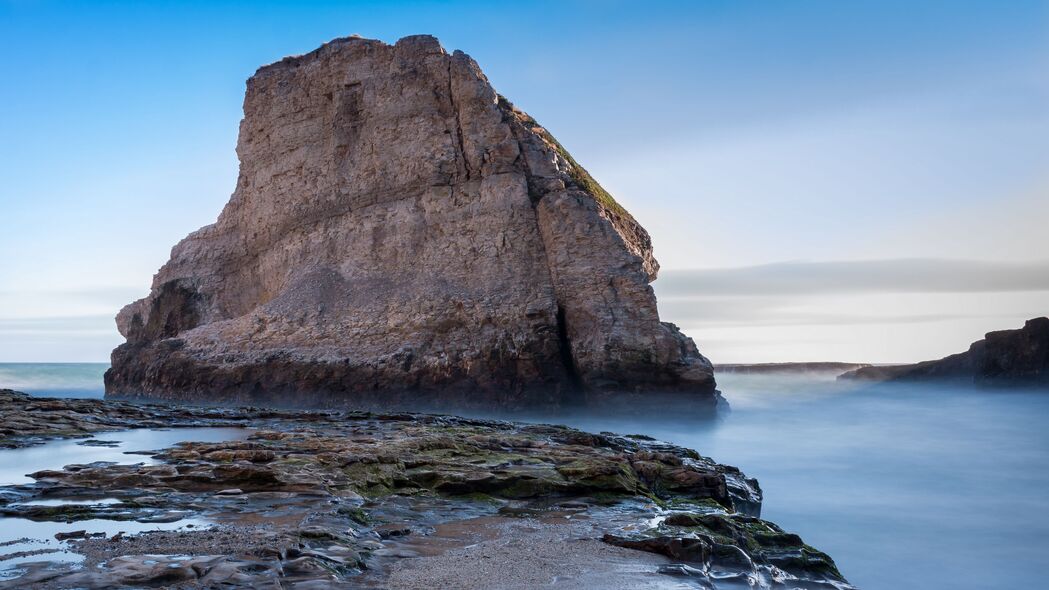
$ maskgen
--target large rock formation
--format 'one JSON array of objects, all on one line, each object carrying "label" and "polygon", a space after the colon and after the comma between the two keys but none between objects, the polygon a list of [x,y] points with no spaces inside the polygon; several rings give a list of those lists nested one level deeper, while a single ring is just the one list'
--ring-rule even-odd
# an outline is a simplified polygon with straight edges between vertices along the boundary
[{"label": "large rock formation", "polygon": [[248,81],[237,151],[242,165],[234,194],[217,221],[182,240],[154,279],[150,295],[121,309],[116,321],[127,342],[115,350],[106,377],[107,396],[277,404],[409,405],[414,407],[493,406],[508,408],[602,400],[615,393],[683,392],[700,405],[712,404],[716,396],[711,365],[675,326],[660,321],[650,283],[658,271],[648,234],[538,123],[495,92],[472,58],[460,52],[447,54],[433,36],[413,36],[391,44],[358,38],[337,39],[310,53],[264,66]]},{"label": "large rock formation", "polygon": [[1049,387],[1049,318],[1041,317],[1026,321],[1022,329],[996,331],[985,334],[985,339],[972,343],[967,351],[936,360],[907,365],[865,367],[844,374],[839,378],[869,380],[958,380],[989,385],[1011,385]]}]

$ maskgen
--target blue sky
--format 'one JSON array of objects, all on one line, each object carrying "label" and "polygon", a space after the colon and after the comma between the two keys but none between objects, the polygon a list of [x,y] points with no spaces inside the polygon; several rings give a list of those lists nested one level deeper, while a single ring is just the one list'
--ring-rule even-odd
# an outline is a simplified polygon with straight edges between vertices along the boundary
[{"label": "blue sky", "polygon": [[862,292],[782,292],[772,272],[762,293],[731,293],[719,286],[725,272],[694,281],[688,269],[756,268],[757,275],[777,263],[810,264],[824,277],[827,261],[958,260],[972,268],[1049,260],[1049,1],[894,1],[496,2],[71,2],[0,0],[0,361],[103,360],[120,340],[110,318],[122,304],[144,294],[151,278],[179,238],[214,219],[234,187],[237,164],[234,149],[245,79],[259,66],[353,33],[390,42],[408,34],[434,33],[448,49],[463,49],[479,62],[496,88],[548,127],[653,234],[657,256],[667,271],[656,285],[664,316],[681,324],[707,354],[722,362],[824,359],[902,361],[938,356],[960,349],[989,329],[1017,326],[1024,317],[1049,313],[1049,292],[1012,285],[916,297],[889,286]]}]

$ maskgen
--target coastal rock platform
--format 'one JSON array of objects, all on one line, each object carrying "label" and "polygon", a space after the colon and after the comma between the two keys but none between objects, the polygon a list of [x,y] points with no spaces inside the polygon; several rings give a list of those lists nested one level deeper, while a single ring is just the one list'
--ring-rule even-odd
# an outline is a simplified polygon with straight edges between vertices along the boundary
[{"label": "coastal rock platform", "polygon": [[[566,427],[419,414],[378,414],[342,411],[278,411],[249,408],[181,408],[83,400],[40,399],[0,390],[0,412],[18,418],[7,422],[1,440],[8,449],[44,444],[55,437],[97,437],[98,445],[121,435],[119,429],[162,424],[168,427],[237,426],[245,429],[242,439],[222,442],[184,442],[169,448],[144,450],[139,463],[93,462],[31,473],[32,483],[0,487],[0,519],[61,523],[62,551],[80,556],[80,560],[48,560],[53,548],[22,558],[17,571],[0,579],[0,588],[239,587],[266,588],[420,588],[424,587],[519,588],[553,585],[569,588],[705,587],[710,588],[759,587],[850,588],[830,557],[760,517],[761,492],[755,480],[695,452],[638,435],[592,434]],[[101,522],[193,524],[135,534],[97,534],[88,525]]]}]

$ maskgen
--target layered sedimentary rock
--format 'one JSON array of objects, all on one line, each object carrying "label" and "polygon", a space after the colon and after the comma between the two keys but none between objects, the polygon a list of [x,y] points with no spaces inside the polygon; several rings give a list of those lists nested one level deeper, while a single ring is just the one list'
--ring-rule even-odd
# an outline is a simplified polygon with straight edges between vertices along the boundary
[{"label": "layered sedimentary rock", "polygon": [[181,241],[154,279],[150,295],[121,309],[116,321],[127,342],[115,350],[106,380],[107,396],[255,403],[521,407],[607,399],[613,393],[681,392],[702,406],[716,397],[712,368],[690,339],[659,319],[651,283],[658,270],[648,234],[541,126],[494,91],[474,61],[462,52],[447,54],[434,37],[416,35],[392,44],[358,38],[337,39],[310,53],[263,67],[248,82],[237,149],[241,165],[235,193],[217,220]]},{"label": "layered sedimentary rock", "polygon": [[970,381],[977,384],[1049,387],[1049,317],[1029,319],[1021,329],[1005,330],[987,333],[984,339],[973,343],[967,351],[937,360],[908,365],[866,367],[844,374],[840,378],[871,380],[936,380],[941,379]]}]

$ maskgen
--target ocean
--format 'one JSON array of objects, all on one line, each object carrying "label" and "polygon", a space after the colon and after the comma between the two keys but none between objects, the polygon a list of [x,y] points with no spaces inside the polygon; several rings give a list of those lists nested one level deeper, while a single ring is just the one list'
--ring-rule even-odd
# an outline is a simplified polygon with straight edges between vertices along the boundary
[{"label": "ocean", "polygon": [[[766,496],[761,514],[831,555],[849,581],[866,590],[1042,588],[1049,563],[1049,430],[1045,426],[1049,405],[1048,392],[978,390],[955,386],[903,385],[871,385],[837,382],[831,374],[719,375],[720,388],[733,409],[711,421],[647,420],[577,416],[557,420],[587,430],[645,434],[691,448],[724,463],[737,466],[760,482]],[[42,395],[101,397],[104,364],[0,364],[0,386]]]},{"label": "ocean", "polygon": [[103,375],[110,365],[107,363],[0,363],[0,387],[40,396],[57,397],[102,398],[104,394]]}]

